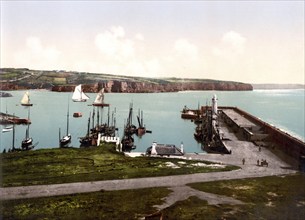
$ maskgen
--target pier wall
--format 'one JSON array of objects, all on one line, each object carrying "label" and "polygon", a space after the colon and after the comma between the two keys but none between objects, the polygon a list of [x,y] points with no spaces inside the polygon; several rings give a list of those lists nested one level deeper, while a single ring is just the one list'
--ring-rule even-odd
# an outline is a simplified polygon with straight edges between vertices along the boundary
[{"label": "pier wall", "polygon": [[[267,133],[269,137],[273,143],[285,153],[289,155],[298,160],[302,160],[300,159],[305,156],[305,143],[298,139],[292,136],[286,132],[279,129],[272,125],[271,125],[252,115],[247,112],[240,109],[236,107],[229,107],[225,106],[223,107],[219,107],[220,111],[222,109],[232,109],[255,124],[263,128],[263,134],[257,134],[257,138],[264,137]],[[228,123],[230,123],[234,124],[234,120],[230,120],[232,121]],[[250,137],[254,139],[256,138],[254,137]],[[233,126],[236,127],[236,124]]]}]

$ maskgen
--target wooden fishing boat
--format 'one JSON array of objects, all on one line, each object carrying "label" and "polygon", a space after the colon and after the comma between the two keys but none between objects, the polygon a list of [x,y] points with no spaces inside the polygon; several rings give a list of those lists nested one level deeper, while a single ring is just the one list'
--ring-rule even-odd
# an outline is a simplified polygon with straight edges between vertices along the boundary
[{"label": "wooden fishing boat", "polygon": [[67,119],[66,134],[66,135],[61,138],[61,133],[59,128],[59,141],[60,147],[67,147],[70,142],[71,142],[71,138],[72,138],[71,134],[69,134],[69,101],[68,104]]},{"label": "wooden fishing boat", "polygon": [[32,145],[33,147],[32,143],[33,145],[33,139],[31,137],[27,137],[22,141],[21,146],[22,150],[29,150],[33,148]]},{"label": "wooden fishing boat", "polygon": [[137,147],[134,144],[134,138],[132,136],[126,135],[128,136],[124,136],[121,142],[122,146],[122,151],[125,152],[130,152],[130,151],[135,149]]},{"label": "wooden fishing boat", "polygon": [[[25,138],[22,140],[21,145],[22,150],[29,150],[34,148],[33,144],[33,140],[30,136],[29,133],[30,129],[30,125],[28,124],[25,135]],[[28,120],[30,120],[30,108],[28,108]]]},{"label": "wooden fishing boat", "polygon": [[75,112],[74,114],[73,112],[73,117],[77,118],[78,117],[82,117],[82,113],[80,112]]},{"label": "wooden fishing boat", "polygon": [[127,119],[127,123],[125,127],[124,128],[124,135],[128,136],[131,135],[135,134],[137,132],[137,128],[136,126],[132,124],[133,114],[133,104],[131,103],[130,105],[128,118]]},{"label": "wooden fishing boat", "polygon": [[140,111],[140,109],[137,117],[138,122],[138,126],[139,125],[137,129],[136,127],[136,135],[140,137],[146,133],[152,133],[152,131],[151,130],[147,130],[143,122],[143,111]]},{"label": "wooden fishing boat", "polygon": [[[88,147],[92,145],[92,135],[90,135],[90,122],[91,112],[90,115],[88,119],[87,132],[86,136],[84,137],[80,137],[79,143],[80,141],[80,147]],[[94,133],[97,131],[93,131]]]}]

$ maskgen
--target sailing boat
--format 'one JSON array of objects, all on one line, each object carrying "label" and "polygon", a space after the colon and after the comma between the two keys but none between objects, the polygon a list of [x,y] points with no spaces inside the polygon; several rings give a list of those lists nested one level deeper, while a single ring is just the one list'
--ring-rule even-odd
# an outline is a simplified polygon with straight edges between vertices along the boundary
[{"label": "sailing boat", "polygon": [[109,106],[109,104],[104,103],[104,88],[102,88],[97,95],[95,100],[93,104],[91,105],[96,106],[101,106],[99,107]]},{"label": "sailing boat", "polygon": [[28,90],[27,93],[26,91],[22,99],[21,100],[21,105],[24,106],[30,106],[34,105],[30,103],[30,98]]},{"label": "sailing boat", "polygon": [[72,100],[75,102],[85,102],[90,98],[82,91],[82,87],[81,84],[77,86],[76,86],[74,90],[74,92],[72,96]]},{"label": "sailing boat", "polygon": [[[33,148],[32,141],[33,143],[33,139],[30,137],[29,136],[29,127],[30,129],[29,125],[30,127],[29,123],[26,130],[26,134],[25,137],[22,142],[21,145],[22,150],[29,150]],[[30,118],[30,107],[28,110],[28,121]]]},{"label": "sailing boat", "polygon": [[22,150],[29,150],[33,148],[32,145],[33,140],[30,136],[29,138],[29,124],[28,127],[26,130],[26,134],[25,138],[22,142],[21,144]]},{"label": "sailing boat", "polygon": [[59,130],[59,139],[60,147],[66,147],[71,141],[71,134],[69,134],[69,101],[68,103],[67,119],[67,126],[66,135],[61,138],[60,129]]}]

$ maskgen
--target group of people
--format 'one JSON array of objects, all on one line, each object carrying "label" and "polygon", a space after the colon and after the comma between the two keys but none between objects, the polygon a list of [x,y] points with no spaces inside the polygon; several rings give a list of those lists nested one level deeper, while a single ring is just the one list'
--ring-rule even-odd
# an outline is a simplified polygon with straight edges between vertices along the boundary
[{"label": "group of people", "polygon": [[[257,166],[264,166],[264,165],[268,166],[268,164],[267,160],[262,159],[261,162],[258,160],[257,161]],[[244,157],[242,160],[242,163],[244,166],[246,161]]]}]

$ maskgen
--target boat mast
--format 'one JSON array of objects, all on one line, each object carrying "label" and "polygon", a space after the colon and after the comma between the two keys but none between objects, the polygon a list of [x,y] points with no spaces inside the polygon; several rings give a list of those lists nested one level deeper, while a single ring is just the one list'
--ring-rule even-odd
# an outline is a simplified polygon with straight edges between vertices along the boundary
[{"label": "boat mast", "polygon": [[67,118],[67,128],[66,135],[70,134],[69,133],[69,97],[68,99],[68,105]]},{"label": "boat mast", "polygon": [[131,103],[130,106],[129,115],[127,123],[127,126],[131,126],[132,124],[132,116],[133,112],[132,114],[133,110],[133,103]]},{"label": "boat mast", "polygon": [[97,123],[96,127],[100,126],[99,125],[99,108],[97,108]]},{"label": "boat mast", "polygon": [[95,112],[95,108],[93,107],[92,121],[92,129],[94,129],[94,122]]},{"label": "boat mast", "polygon": [[90,126],[90,122],[91,112],[90,112],[88,120],[87,131],[87,137],[89,137]]},{"label": "boat mast", "polygon": [[109,128],[110,115],[110,108],[108,108],[108,118],[107,125]]},{"label": "boat mast", "polygon": [[[26,131],[26,137],[24,138],[28,139],[29,137],[29,132],[30,124],[28,123]],[[28,121],[30,121],[30,107],[27,108],[29,108],[28,111]]]},{"label": "boat mast", "polygon": [[114,109],[113,120],[113,125],[115,129],[116,126],[116,108]]},{"label": "boat mast", "polygon": [[29,92],[27,92],[28,102],[27,104],[30,104],[30,97]]},{"label": "boat mast", "polygon": [[141,127],[143,127],[143,111],[141,111]]},{"label": "boat mast", "polygon": [[[15,123],[13,123],[13,134],[12,145],[12,149],[14,152],[15,148]],[[15,113],[14,116],[15,118]]]},{"label": "boat mast", "polygon": [[103,106],[101,109],[101,114],[100,125],[102,125],[103,121]]},{"label": "boat mast", "polygon": [[59,127],[59,146],[61,144],[60,139],[61,141],[61,129]]}]

